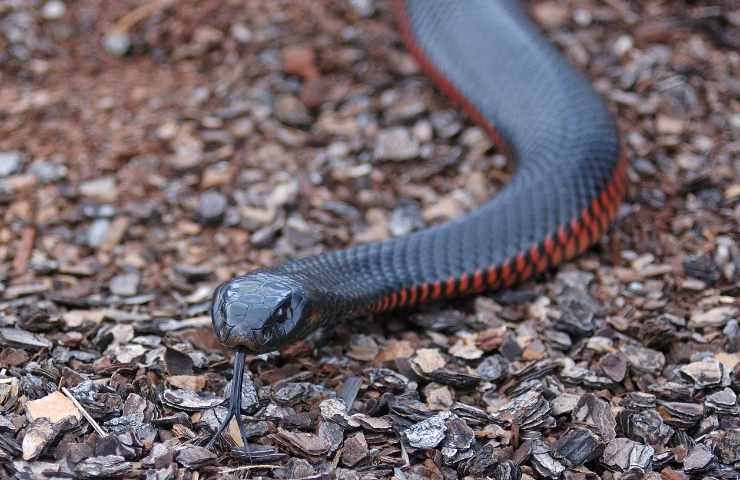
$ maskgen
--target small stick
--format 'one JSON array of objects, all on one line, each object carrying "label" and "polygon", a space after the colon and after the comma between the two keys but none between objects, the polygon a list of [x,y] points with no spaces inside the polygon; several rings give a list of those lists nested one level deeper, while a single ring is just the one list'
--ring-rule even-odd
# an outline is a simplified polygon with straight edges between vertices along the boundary
[{"label": "small stick", "polygon": [[121,33],[126,33],[136,24],[175,3],[175,0],[154,0],[141,6],[140,6],[131,11],[119,19],[113,27],[113,31]]},{"label": "small stick", "polygon": [[96,431],[101,438],[107,437],[108,435],[84,408],[66,387],[61,387],[62,392],[72,401],[75,406]]},{"label": "small stick", "polygon": [[7,372],[6,368],[2,368],[1,370],[0,368],[0,384],[8,383],[12,383],[17,380],[16,379],[15,377],[6,377]]},{"label": "small stick", "polygon": [[245,471],[259,469],[270,469],[281,468],[281,465],[261,464],[255,465],[249,465],[237,467],[218,469],[219,473],[232,473],[240,471]]},{"label": "small stick", "polygon": [[13,269],[15,274],[18,275],[25,273],[27,270],[28,266],[33,250],[36,233],[34,228],[27,227],[23,229],[20,244],[17,249],[13,264]]}]

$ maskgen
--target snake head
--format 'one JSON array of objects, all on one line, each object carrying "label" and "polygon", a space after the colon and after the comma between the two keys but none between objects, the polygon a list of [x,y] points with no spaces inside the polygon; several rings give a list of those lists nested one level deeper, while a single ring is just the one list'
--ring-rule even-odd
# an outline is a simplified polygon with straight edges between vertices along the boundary
[{"label": "snake head", "polygon": [[258,270],[246,275],[234,278],[220,285],[214,292],[211,308],[212,325],[217,338],[228,347],[242,349],[256,353],[273,351],[290,342],[298,335],[303,316],[307,313],[308,294],[301,284],[285,276],[262,270]]}]

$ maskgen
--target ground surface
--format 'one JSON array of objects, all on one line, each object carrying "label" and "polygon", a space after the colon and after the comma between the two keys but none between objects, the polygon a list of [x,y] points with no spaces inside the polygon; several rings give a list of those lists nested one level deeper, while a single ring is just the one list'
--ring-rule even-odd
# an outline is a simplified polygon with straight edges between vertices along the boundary
[{"label": "ground surface", "polygon": [[[261,265],[361,241],[399,235],[473,208],[507,182],[513,168],[457,110],[436,93],[401,46],[387,2],[330,0],[70,1],[2,0],[0,10],[0,476],[42,476],[181,478],[448,478],[641,478],[735,478],[740,464],[738,282],[740,275],[740,11],[733,1],[534,1],[530,5],[551,39],[588,75],[618,115],[631,161],[629,195],[614,229],[598,246],[553,274],[502,293],[343,325],[322,347],[304,343],[278,355],[248,359],[251,378],[244,392],[252,445],[252,465],[231,448],[229,434],[213,454],[203,448],[212,434],[231,369],[231,353],[220,348],[211,335],[206,307],[215,284]],[[107,436],[96,433],[65,394],[72,394]]]}]

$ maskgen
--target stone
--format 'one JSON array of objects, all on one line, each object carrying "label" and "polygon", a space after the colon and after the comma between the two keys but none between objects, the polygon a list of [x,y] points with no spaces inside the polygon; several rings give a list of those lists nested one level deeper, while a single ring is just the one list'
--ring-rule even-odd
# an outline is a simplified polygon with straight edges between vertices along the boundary
[{"label": "stone", "polygon": [[82,417],[81,413],[71,400],[62,393],[58,391],[36,400],[28,401],[25,406],[26,413],[32,422],[40,418],[46,418],[52,423],[58,423],[67,418],[73,417],[80,421]]},{"label": "stone", "polygon": [[377,160],[403,161],[413,159],[419,155],[419,144],[412,136],[408,129],[401,127],[394,127],[379,131],[374,150],[374,155]]},{"label": "stone", "polygon": [[17,151],[4,151],[0,153],[0,177],[5,177],[11,175],[15,173],[20,169],[22,161],[22,156],[21,152]]}]

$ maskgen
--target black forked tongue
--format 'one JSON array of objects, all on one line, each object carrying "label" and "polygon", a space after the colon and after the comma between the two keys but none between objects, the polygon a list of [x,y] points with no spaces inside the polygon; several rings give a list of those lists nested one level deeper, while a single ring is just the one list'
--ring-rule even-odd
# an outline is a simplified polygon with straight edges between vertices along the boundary
[{"label": "black forked tongue", "polygon": [[246,352],[242,350],[237,350],[234,362],[232,384],[229,411],[225,419],[221,422],[217,431],[208,444],[209,449],[213,447],[215,443],[228,426],[232,418],[235,417],[244,446],[244,452],[249,459],[249,450],[247,441],[248,437],[246,427],[241,415],[242,389],[246,356]]}]

